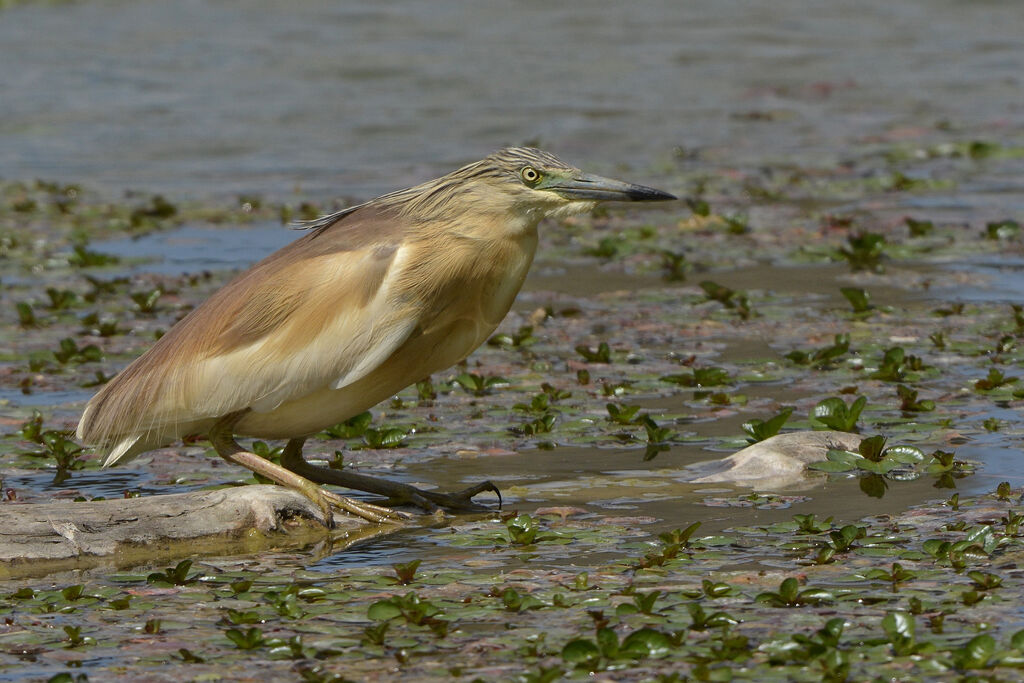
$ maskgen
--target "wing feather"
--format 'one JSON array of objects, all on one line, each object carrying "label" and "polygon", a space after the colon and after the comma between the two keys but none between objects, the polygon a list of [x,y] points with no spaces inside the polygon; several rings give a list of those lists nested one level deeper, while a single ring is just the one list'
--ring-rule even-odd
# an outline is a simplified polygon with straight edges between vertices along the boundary
[{"label": "wing feather", "polygon": [[266,412],[285,401],[333,384],[342,386],[370,372],[415,331],[416,312],[392,301],[396,267],[405,257],[400,247],[406,226],[401,220],[366,206],[300,238],[243,273],[183,319],[144,354],[108,383],[89,403],[78,426],[79,437],[108,451],[108,462],[132,456],[190,432],[216,418],[247,407]]}]

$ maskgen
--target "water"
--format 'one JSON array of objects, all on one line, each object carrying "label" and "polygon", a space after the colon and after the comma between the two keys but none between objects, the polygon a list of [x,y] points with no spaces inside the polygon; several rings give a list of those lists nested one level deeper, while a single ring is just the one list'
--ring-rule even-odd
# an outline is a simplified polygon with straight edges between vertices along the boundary
[{"label": "water", "polygon": [[151,272],[166,275],[192,274],[204,271],[233,270],[247,267],[288,243],[300,237],[302,233],[283,226],[278,222],[225,228],[214,228],[206,226],[186,225],[172,231],[156,232],[133,238],[129,237],[96,243],[96,248],[104,253],[115,255],[131,264],[124,272]]},{"label": "water", "polygon": [[1024,260],[1014,257],[986,257],[967,259],[948,266],[948,270],[954,273],[970,273],[975,276],[980,276],[981,281],[976,284],[958,287],[950,294],[958,301],[974,302],[997,301],[1013,304],[1024,304]]},{"label": "water", "polygon": [[675,148],[699,152],[705,165],[794,156],[834,160],[837,141],[863,143],[884,132],[897,137],[919,126],[1019,128],[1024,118],[1019,96],[1024,63],[1019,34],[1021,14],[1018,0],[827,3],[787,0],[762,5],[736,0],[708,3],[593,1],[583,5],[542,2],[476,3],[459,0],[381,2],[182,2],[103,0],[71,3],[25,3],[0,12],[0,171],[5,177],[62,179],[120,190],[128,186],[193,196],[257,192],[285,196],[297,186],[316,196],[368,196],[411,183],[479,157],[504,144],[536,141],[600,173],[622,164],[644,169],[672,162]]}]

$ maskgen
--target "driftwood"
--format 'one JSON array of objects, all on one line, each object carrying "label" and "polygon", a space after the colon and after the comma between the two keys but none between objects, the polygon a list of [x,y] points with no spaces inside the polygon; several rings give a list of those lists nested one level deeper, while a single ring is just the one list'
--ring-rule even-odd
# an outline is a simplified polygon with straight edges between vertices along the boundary
[{"label": "driftwood", "polygon": [[[101,501],[0,505],[0,580],[108,564],[127,566],[175,560],[190,556],[253,553],[273,548],[297,548],[329,540],[336,551],[354,542],[389,533],[402,527],[397,524],[373,524],[350,515],[335,514],[335,531],[325,528],[320,510],[302,495],[279,486],[253,485],[218,490]],[[804,487],[815,483],[806,471],[806,463],[824,459],[829,447],[855,450],[862,437],[845,432],[788,432],[753,445],[727,457],[686,467],[681,480],[697,484],[728,483],[760,489]]]},{"label": "driftwood", "polygon": [[0,580],[105,564],[124,566],[178,559],[193,555],[250,553],[273,548],[295,548],[327,540],[341,546],[401,528],[394,524],[374,524],[346,514],[335,514],[335,530],[327,530],[320,510],[301,494],[275,485],[250,485],[218,490],[99,501],[0,505]]}]

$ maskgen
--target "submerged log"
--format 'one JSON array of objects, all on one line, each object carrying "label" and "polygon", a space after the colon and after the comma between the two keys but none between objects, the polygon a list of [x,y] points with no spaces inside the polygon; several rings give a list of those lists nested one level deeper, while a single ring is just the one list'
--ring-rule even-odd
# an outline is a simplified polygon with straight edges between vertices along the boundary
[{"label": "submerged log", "polygon": [[373,524],[347,514],[334,514],[335,530],[326,528],[321,510],[301,494],[275,485],[249,485],[217,490],[98,501],[0,505],[0,580],[105,564],[125,566],[176,559],[196,555],[249,553],[269,549],[296,548],[330,539],[341,546],[398,529],[398,524]]}]

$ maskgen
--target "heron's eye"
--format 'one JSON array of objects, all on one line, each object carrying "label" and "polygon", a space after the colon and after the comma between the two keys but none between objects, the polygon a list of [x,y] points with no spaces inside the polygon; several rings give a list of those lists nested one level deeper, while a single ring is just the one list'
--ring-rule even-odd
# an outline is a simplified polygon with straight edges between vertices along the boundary
[{"label": "heron's eye", "polygon": [[536,184],[541,178],[541,173],[532,167],[526,166],[520,170],[520,175],[524,182],[531,185]]}]

